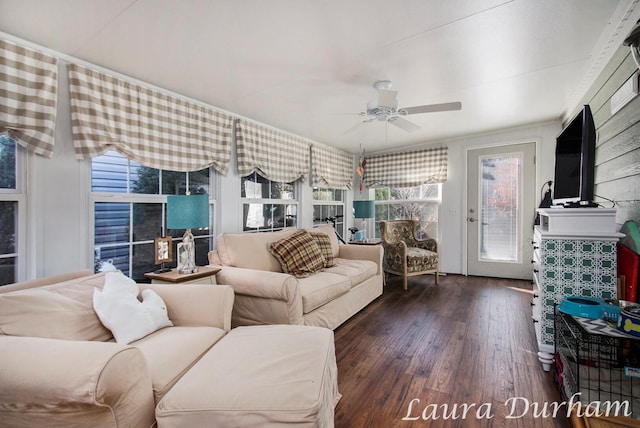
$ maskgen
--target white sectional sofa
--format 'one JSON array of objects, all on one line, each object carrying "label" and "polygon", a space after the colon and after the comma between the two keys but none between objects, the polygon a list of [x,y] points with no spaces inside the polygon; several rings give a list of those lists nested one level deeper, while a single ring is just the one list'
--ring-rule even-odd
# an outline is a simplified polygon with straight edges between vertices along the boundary
[{"label": "white sectional sofa", "polygon": [[128,344],[116,343],[111,331],[103,325],[94,309],[94,289],[105,291],[106,275],[83,271],[0,287],[0,427],[49,427],[136,428],[288,426],[333,428],[334,410],[339,398],[333,331],[325,328],[287,325],[253,326],[231,329],[231,314],[234,296],[230,287],[223,285],[189,284],[177,285],[169,284],[137,285],[144,299],[146,290],[153,290],[162,298],[173,326],[164,327]]}]

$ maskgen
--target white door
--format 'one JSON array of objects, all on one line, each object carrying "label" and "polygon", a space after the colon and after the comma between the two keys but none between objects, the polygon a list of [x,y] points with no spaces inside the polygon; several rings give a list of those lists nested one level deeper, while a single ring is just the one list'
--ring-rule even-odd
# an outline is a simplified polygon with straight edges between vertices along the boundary
[{"label": "white door", "polygon": [[470,275],[522,279],[532,279],[532,238],[535,213],[535,142],[469,150],[467,154],[468,167],[467,172],[467,273]]}]

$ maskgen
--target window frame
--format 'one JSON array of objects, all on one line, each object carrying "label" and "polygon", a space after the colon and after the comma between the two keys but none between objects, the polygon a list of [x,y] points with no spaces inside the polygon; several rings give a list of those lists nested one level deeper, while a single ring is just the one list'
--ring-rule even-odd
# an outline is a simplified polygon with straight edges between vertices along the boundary
[{"label": "window frame", "polygon": [[[270,189],[273,184],[281,183],[293,186],[293,198],[289,199],[273,198],[251,198],[242,196],[243,189],[242,188],[245,179],[250,176],[240,176],[239,192],[241,204],[241,208],[240,212],[241,218],[240,225],[243,233],[256,233],[277,231],[289,227],[299,227],[300,223],[300,179],[293,182],[280,182],[268,179],[254,171],[251,176],[258,176],[267,181]],[[292,225],[286,224],[281,227],[272,225],[269,227],[247,228],[244,219],[245,206],[250,204],[263,205],[292,205],[296,207],[296,212],[295,221]]]},{"label": "window frame", "polygon": [[[326,224],[331,224],[342,238],[346,240],[345,235],[347,214],[346,213],[346,203],[345,201],[346,193],[345,189],[334,188],[312,187],[312,198],[313,220],[313,225],[316,226]],[[316,206],[329,206],[342,207],[342,218],[335,218],[335,225],[331,222],[326,221],[322,218],[317,219],[315,216]],[[321,190],[330,191],[334,194],[336,192],[340,192],[340,199],[325,200],[323,199],[316,199],[316,192]],[[339,209],[335,210],[339,212]]]},{"label": "window frame", "polygon": [[[158,185],[158,194],[136,193],[131,191],[132,176],[131,169],[131,162],[135,162],[118,153],[123,158],[127,160],[126,171],[126,192],[93,192],[93,185],[92,168],[94,157],[89,164],[89,208],[90,212],[89,225],[91,240],[91,248],[96,272],[99,268],[97,256],[98,246],[96,242],[96,203],[118,203],[129,204],[128,241],[101,244],[100,249],[128,246],[128,263],[129,277],[134,273],[134,248],[139,245],[154,245],[154,237],[134,241],[135,226],[133,222],[133,204],[161,204],[161,220],[162,236],[168,236],[168,230],[166,220],[166,203],[168,194],[162,194],[163,183],[162,181],[162,169],[151,168],[159,172]],[[217,201],[213,193],[217,193],[217,183],[219,179],[219,174],[213,167],[209,167],[209,175],[208,188],[210,221],[209,226],[209,233],[205,234],[193,233],[195,241],[209,239],[208,251],[212,250],[215,245],[216,228],[216,211]],[[181,242],[182,234],[171,236],[173,245]],[[185,177],[186,188],[189,184],[188,176],[189,172],[181,172]],[[168,266],[175,267],[176,262],[175,258]],[[180,194],[185,194],[183,190]],[[140,281],[140,277],[135,280]]]},{"label": "window frame", "polygon": [[3,134],[3,136],[8,138],[15,143],[15,187],[11,189],[0,189],[0,201],[5,202],[15,202],[17,205],[17,211],[15,231],[15,251],[12,253],[0,254],[0,259],[15,258],[14,282],[26,281],[28,268],[27,263],[27,245],[29,237],[27,235],[28,190],[27,183],[28,166],[33,155],[8,135]]},{"label": "window frame", "polygon": [[[388,186],[375,188],[373,197],[376,210],[376,217],[374,223],[374,234],[377,239],[381,239],[379,225],[380,221],[387,220],[393,220],[393,218],[383,218],[379,217],[380,210],[377,208],[386,205],[399,205],[416,204],[435,205],[435,209],[437,216],[437,223],[435,228],[436,236],[429,235],[429,237],[438,240],[440,235],[440,209],[442,202],[442,183],[427,183],[424,185],[437,186],[438,191],[436,197],[415,198],[407,199],[377,199],[377,191],[380,189],[389,189],[389,195],[391,195],[391,189],[414,189],[422,186],[416,186],[407,188],[397,187],[392,187]],[[418,236],[418,238],[423,238],[423,236]]]}]

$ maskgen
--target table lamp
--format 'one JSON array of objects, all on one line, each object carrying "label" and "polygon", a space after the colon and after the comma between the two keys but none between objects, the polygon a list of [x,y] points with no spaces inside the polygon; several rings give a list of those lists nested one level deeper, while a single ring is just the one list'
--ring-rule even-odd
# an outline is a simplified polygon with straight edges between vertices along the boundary
[{"label": "table lamp", "polygon": [[375,208],[373,200],[353,200],[354,216],[356,218],[361,218],[362,220],[363,241],[367,241],[367,232],[366,219],[375,217]]},{"label": "table lamp", "polygon": [[178,272],[182,274],[198,272],[195,263],[195,249],[194,238],[191,232],[191,228],[203,228],[209,226],[209,201],[208,195],[167,195],[167,227],[170,229],[185,229],[182,241],[181,251],[178,251]]}]

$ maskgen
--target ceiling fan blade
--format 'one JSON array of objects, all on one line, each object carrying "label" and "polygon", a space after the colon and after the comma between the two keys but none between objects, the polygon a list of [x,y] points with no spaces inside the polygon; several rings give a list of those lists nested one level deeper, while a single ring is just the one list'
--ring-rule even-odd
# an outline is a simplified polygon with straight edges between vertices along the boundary
[{"label": "ceiling fan blade", "polygon": [[402,108],[401,110],[406,111],[406,114],[414,114],[434,112],[451,111],[462,110],[462,102],[451,102],[449,103],[435,104],[418,106]]},{"label": "ceiling fan blade", "polygon": [[354,132],[359,129],[367,123],[371,122],[375,119],[371,118],[373,119],[367,119],[357,123],[353,126],[349,128],[342,133],[342,135],[345,135]]},{"label": "ceiling fan blade", "polygon": [[406,131],[407,132],[414,132],[422,128],[419,127],[419,126],[401,117],[396,117],[389,118],[388,122]]},{"label": "ceiling fan blade", "polygon": [[396,101],[397,91],[384,89],[379,89],[378,102],[378,107],[394,108]]}]

